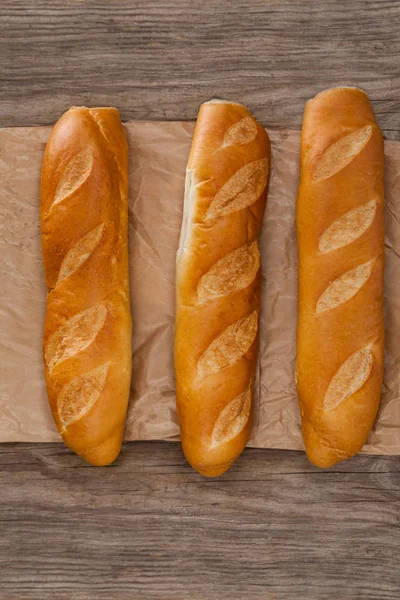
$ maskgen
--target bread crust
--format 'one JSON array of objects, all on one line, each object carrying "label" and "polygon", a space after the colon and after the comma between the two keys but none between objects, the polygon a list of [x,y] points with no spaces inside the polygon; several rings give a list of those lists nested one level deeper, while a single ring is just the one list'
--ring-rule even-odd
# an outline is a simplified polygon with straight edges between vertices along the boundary
[{"label": "bread crust", "polygon": [[270,141],[265,131],[244,106],[226,101],[212,101],[201,105],[188,163],[185,196],[185,211],[180,245],[177,256],[175,352],[177,391],[177,406],[183,450],[189,463],[202,474],[214,477],[225,472],[243,450],[251,432],[253,384],[256,373],[261,284],[260,256],[257,242],[261,227],[267,195],[270,165]]},{"label": "bread crust", "polygon": [[356,454],[363,446],[374,422],[379,405],[383,373],[384,343],[383,286],[384,260],[384,158],[383,139],[366,94],[358,88],[334,88],[321,93],[306,104],[302,130],[300,180],[297,203],[297,227],[299,258],[299,285],[296,380],[302,418],[304,444],[308,457],[318,467],[329,467]]},{"label": "bread crust", "polygon": [[47,288],[46,312],[43,342],[45,373],[49,401],[55,422],[65,443],[91,464],[104,465],[113,461],[120,452],[128,404],[131,374],[131,325],[127,242],[128,212],[128,147],[118,111],[113,108],[93,108],[79,107],[68,110],[53,128],[44,153],[41,183],[41,227],[43,256]]}]

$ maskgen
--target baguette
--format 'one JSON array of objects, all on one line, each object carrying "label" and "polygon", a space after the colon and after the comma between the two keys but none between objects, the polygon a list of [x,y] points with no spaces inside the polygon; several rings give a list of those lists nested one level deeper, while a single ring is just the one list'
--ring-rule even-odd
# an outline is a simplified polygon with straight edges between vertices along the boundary
[{"label": "baguette", "polygon": [[299,291],[297,343],[297,388],[301,411],[303,436],[308,459],[319,467],[329,467],[356,454],[363,446],[374,422],[379,405],[383,373],[384,343],[383,288],[384,254],[384,156],[383,139],[366,94],[357,88],[336,88],[320,93],[306,104],[302,131],[300,184],[297,202],[297,225],[299,260]]},{"label": "baguette", "polygon": [[251,431],[253,388],[257,361],[261,282],[260,255],[257,241],[261,228],[267,195],[270,158],[270,142],[267,134],[245,107],[236,103],[216,100],[204,103],[200,109],[187,168],[182,232],[177,258],[175,354],[177,393],[177,407],[183,449],[188,462],[204,476],[217,476],[225,472],[240,454],[245,446]]},{"label": "baguette", "polygon": [[49,401],[55,422],[66,445],[92,465],[105,465],[117,458],[121,447],[129,395],[131,372],[131,327],[128,264],[127,229],[128,152],[127,143],[118,112],[115,108],[82,108],[71,109],[63,115],[52,130],[44,155],[41,184],[41,220],[42,246],[47,289],[46,313],[43,339],[45,374]]}]

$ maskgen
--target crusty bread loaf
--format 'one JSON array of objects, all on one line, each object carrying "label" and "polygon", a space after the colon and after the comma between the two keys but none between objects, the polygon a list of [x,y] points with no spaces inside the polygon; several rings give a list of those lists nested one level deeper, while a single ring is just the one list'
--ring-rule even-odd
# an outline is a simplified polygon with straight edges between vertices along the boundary
[{"label": "crusty bread loaf", "polygon": [[118,111],[112,108],[83,108],[72,108],[62,116],[53,129],[44,154],[41,185],[41,223],[44,264],[48,292],[43,344],[48,397],[56,424],[66,444],[91,464],[104,465],[114,460],[120,452],[128,402],[131,373],[131,324],[129,290],[127,233],[128,206],[127,201],[127,161],[128,157],[127,144]]},{"label": "crusty bread loaf", "polygon": [[304,442],[309,459],[318,467],[328,467],[357,453],[366,441],[378,410],[383,373],[384,337],[383,303],[384,237],[384,160],[383,139],[366,94],[361,90],[353,88],[336,88],[319,94],[306,104],[302,131],[300,184],[297,205],[297,223],[299,258],[299,310],[297,340],[297,387],[301,410]]},{"label": "crusty bread loaf", "polygon": [[187,168],[183,225],[177,259],[175,363],[177,384],[177,406],[183,450],[189,463],[202,474],[214,477],[225,472],[242,451],[249,437],[251,426],[253,387],[257,362],[261,275],[258,242],[266,201],[269,175],[270,143],[266,133],[243,105],[224,101],[212,101],[201,105]]}]

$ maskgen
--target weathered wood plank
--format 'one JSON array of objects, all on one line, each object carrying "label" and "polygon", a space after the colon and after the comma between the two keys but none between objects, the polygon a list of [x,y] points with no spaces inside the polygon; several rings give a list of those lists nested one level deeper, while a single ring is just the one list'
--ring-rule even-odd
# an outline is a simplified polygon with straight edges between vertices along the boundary
[{"label": "weathered wood plank", "polygon": [[2,0],[0,11],[0,92],[1,126],[52,124],[69,105],[115,105],[121,108],[123,119],[185,120],[195,118],[199,104],[210,97],[230,97],[249,105],[263,124],[272,127],[300,128],[304,102],[318,91],[333,85],[346,84],[362,86],[371,96],[380,123],[387,137],[399,139],[400,119],[400,0],[321,0],[317,2],[288,0],[202,0],[150,0],[138,2],[123,0],[117,2],[53,0],[50,6],[47,0]]},{"label": "weathered wood plank", "polygon": [[400,589],[398,558],[400,550],[400,460],[395,457],[358,457],[329,471],[320,471],[309,464],[302,453],[248,450],[231,470],[218,480],[207,480],[188,467],[177,444],[159,443],[128,443],[114,466],[102,469],[89,467],[59,444],[7,444],[0,446],[0,527],[2,542],[0,549],[0,598],[12,598],[97,598],[229,599],[340,600],[398,600]]}]

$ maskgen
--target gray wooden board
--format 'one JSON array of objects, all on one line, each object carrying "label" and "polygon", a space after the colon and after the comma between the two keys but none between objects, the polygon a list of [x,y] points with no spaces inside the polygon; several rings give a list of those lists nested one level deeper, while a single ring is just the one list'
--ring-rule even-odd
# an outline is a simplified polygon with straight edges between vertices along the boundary
[{"label": "gray wooden board", "polygon": [[102,469],[89,467],[59,444],[0,444],[1,535],[0,558],[0,598],[25,599],[148,598],[186,600],[230,599],[275,600],[399,600],[399,560],[400,548],[399,508],[400,494],[400,461],[395,457],[357,457],[328,471],[323,471],[311,466],[301,452],[248,450],[221,479],[207,480],[187,466],[177,443],[125,443],[121,456],[113,466]]},{"label": "gray wooden board", "polygon": [[300,128],[304,102],[318,91],[333,85],[359,85],[367,91],[374,103],[378,119],[387,137],[399,138],[400,64],[400,0],[182,0],[103,1],[59,0],[0,0],[0,102],[2,126],[37,125],[51,124],[71,105],[115,105],[120,108],[124,120],[176,120],[195,119],[199,103],[213,97],[232,98],[249,106],[265,126]]},{"label": "gray wooden board", "polygon": [[[0,600],[166,599],[187,600],[400,600],[400,457],[357,457],[328,471],[320,471],[308,464],[303,453],[247,450],[229,472],[217,480],[206,480],[188,467],[177,444],[141,443],[125,445],[115,465],[104,469],[89,468],[60,444],[7,444],[0,446]],[[341,84],[362,86],[369,94],[385,137],[400,140],[400,0],[202,0],[92,1],[0,0],[0,127],[52,124],[69,105],[117,105],[124,119],[194,120],[199,103],[212,97],[228,97],[247,104],[266,127],[300,128],[304,101],[325,87]]]}]

